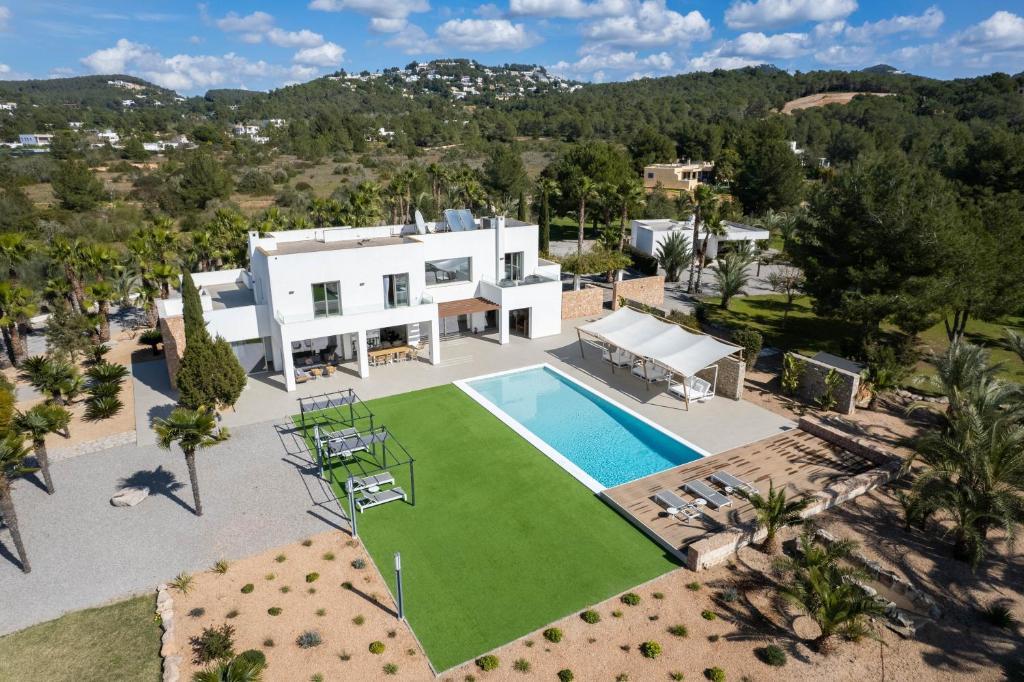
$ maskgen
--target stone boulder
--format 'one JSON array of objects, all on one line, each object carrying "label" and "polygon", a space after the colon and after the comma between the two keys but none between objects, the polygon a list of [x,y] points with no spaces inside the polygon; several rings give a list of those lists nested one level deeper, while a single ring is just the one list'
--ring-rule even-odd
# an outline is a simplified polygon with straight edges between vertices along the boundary
[{"label": "stone boulder", "polygon": [[113,506],[118,507],[132,507],[138,504],[148,496],[150,492],[149,487],[128,487],[123,489],[111,497],[110,501]]}]

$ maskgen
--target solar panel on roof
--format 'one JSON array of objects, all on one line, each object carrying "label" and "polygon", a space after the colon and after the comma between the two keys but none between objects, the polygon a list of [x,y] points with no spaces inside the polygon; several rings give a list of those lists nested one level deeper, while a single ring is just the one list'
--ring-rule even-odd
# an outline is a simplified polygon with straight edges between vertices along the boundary
[{"label": "solar panel on roof", "polygon": [[470,210],[466,209],[445,209],[444,213],[445,221],[451,231],[455,232],[460,231],[470,231],[475,229],[475,222]]}]

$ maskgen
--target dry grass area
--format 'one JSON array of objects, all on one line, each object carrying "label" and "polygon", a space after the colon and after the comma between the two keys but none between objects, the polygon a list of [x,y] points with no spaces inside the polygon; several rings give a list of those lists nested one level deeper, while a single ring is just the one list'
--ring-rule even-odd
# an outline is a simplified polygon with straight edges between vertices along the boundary
[{"label": "dry grass area", "polygon": [[[394,616],[395,605],[387,588],[362,545],[337,532],[332,532],[231,563],[223,575],[211,570],[196,576],[188,594],[174,593],[175,632],[177,645],[184,661],[181,671],[181,679],[190,679],[194,671],[203,667],[192,662],[190,640],[205,628],[229,624],[235,628],[235,653],[250,649],[263,650],[268,662],[267,680],[308,680],[318,672],[325,680],[364,680],[384,678],[384,665],[396,664],[398,680],[433,680],[427,659],[408,627]],[[296,644],[297,637],[307,629],[319,632],[323,644],[303,650]],[[371,654],[368,646],[375,640],[384,644],[383,654]],[[355,560],[366,562],[363,568],[352,567]],[[247,584],[254,585],[250,594],[241,592]],[[281,610],[277,616],[268,613],[273,607]],[[315,572],[319,576],[310,583],[307,577]]]},{"label": "dry grass area", "polygon": [[832,104],[846,105],[855,97],[859,95],[884,96],[890,96],[894,93],[852,92],[829,92],[811,95],[792,100],[784,104],[781,112],[785,114],[790,114],[798,110],[810,108],[826,106]]}]

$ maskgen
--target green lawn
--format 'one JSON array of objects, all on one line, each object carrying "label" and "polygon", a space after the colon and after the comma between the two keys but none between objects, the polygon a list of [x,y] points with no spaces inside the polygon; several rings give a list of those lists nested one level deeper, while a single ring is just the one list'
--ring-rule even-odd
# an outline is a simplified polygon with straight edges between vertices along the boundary
[{"label": "green lawn", "polygon": [[43,680],[50,682],[106,682],[112,680],[156,682],[161,677],[161,660],[159,656],[161,630],[154,618],[154,596],[141,596],[110,605],[71,613],[59,618],[0,638],[0,681]]},{"label": "green lawn", "polygon": [[669,571],[677,566],[661,549],[559,467],[452,384],[368,402],[378,424],[386,425],[415,458],[417,506],[394,503],[369,510],[358,517],[360,534],[375,561],[391,584],[394,551],[402,551],[408,619],[437,670],[444,670],[534,630],[550,622]]},{"label": "green lawn", "polygon": [[[760,295],[733,298],[728,311],[720,309],[718,297],[705,298],[712,321],[735,328],[746,327],[760,331],[765,336],[765,344],[809,355],[819,351],[841,354],[845,342],[855,342],[858,330],[857,326],[846,322],[819,317],[812,310],[810,297],[804,296],[796,300],[784,326],[785,297],[780,295]],[[966,337],[969,341],[989,348],[993,361],[1004,362],[1004,377],[1024,384],[1024,363],[1004,345],[1004,328],[1008,327],[1024,333],[1024,317],[1010,317],[997,323],[972,320],[968,323]],[[919,335],[927,349],[940,355],[949,346],[942,322]],[[916,375],[925,376],[935,373],[928,361],[921,361],[916,370]]]}]

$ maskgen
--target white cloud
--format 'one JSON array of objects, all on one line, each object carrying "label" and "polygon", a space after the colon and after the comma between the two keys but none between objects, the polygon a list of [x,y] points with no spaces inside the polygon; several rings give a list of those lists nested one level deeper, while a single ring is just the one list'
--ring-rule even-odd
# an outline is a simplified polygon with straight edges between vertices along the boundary
[{"label": "white cloud", "polygon": [[834,44],[822,48],[814,52],[814,58],[821,63],[834,66],[863,66],[876,61],[874,47],[863,45],[852,45]]},{"label": "white cloud", "polygon": [[849,26],[845,28],[844,35],[850,42],[861,43],[867,43],[884,36],[905,33],[916,33],[924,35],[932,35],[941,27],[945,19],[944,13],[933,5],[920,15],[895,16],[891,18],[874,22],[867,22],[857,27]]},{"label": "white cloud", "polygon": [[755,66],[764,62],[739,56],[724,56],[720,54],[720,50],[716,49],[694,58],[689,61],[687,67],[691,71],[712,71],[718,69],[731,70],[751,66]]},{"label": "white cloud", "polygon": [[439,26],[436,32],[436,37],[443,44],[471,51],[516,50],[523,49],[537,43],[537,38],[526,30],[525,24],[515,23],[505,19],[452,19]]},{"label": "white cloud", "polygon": [[587,40],[606,45],[636,47],[652,47],[706,40],[711,36],[711,26],[701,13],[695,10],[684,15],[667,8],[664,0],[646,0],[633,8],[630,14],[602,19],[584,26],[583,33]]},{"label": "white cloud", "polygon": [[297,31],[288,31],[278,28],[271,28],[266,35],[268,40],[273,44],[280,47],[290,48],[299,47],[315,47],[324,43],[324,37],[320,34],[304,29]]},{"label": "white cloud", "polygon": [[404,30],[409,25],[407,18],[372,17],[370,24],[371,30],[377,33],[396,33]]},{"label": "white cloud", "polygon": [[619,51],[613,52],[587,54],[574,62],[561,61],[546,68],[552,73],[575,80],[604,80],[607,71],[624,72],[633,72],[630,77],[642,77],[651,75],[652,71],[668,72],[674,67],[674,59],[668,53],[662,52],[641,57],[634,51]]},{"label": "white cloud", "polygon": [[749,32],[742,34],[722,47],[720,54],[724,55],[754,57],[773,57],[786,59],[795,57],[805,53],[808,45],[809,37],[807,33],[784,33],[769,35],[759,32]]},{"label": "white cloud", "polygon": [[1007,11],[997,11],[989,18],[961,32],[954,37],[954,41],[959,45],[972,50],[982,50],[1005,51],[1024,49],[1024,18]]},{"label": "white cloud", "polygon": [[848,16],[857,9],[857,0],[742,0],[731,5],[725,12],[725,20],[728,26],[735,29],[753,29],[776,28],[811,21],[817,22],[828,21]]},{"label": "white cloud", "polygon": [[349,10],[365,14],[374,17],[393,19],[406,19],[410,14],[429,11],[430,7],[428,0],[313,0],[308,5],[309,9],[331,12],[338,12]]},{"label": "white cloud", "polygon": [[221,55],[193,55],[179,54],[166,57],[147,45],[120,38],[113,47],[96,51],[80,60],[94,73],[126,73],[138,76],[167,88],[185,92],[240,83],[244,79],[262,79],[276,83],[287,80],[303,80],[311,78],[318,70],[303,62],[288,66],[272,64],[262,60],[254,62],[233,53]]},{"label": "white cloud", "polygon": [[399,50],[408,55],[424,55],[440,53],[439,45],[420,27],[407,21],[405,26],[391,39],[385,42],[386,46]]},{"label": "white cloud", "polygon": [[216,26],[222,30],[228,32],[255,33],[265,33],[273,27],[274,23],[274,17],[266,12],[257,11],[245,16],[241,16],[232,11],[222,18],[215,21]]},{"label": "white cloud", "polygon": [[296,63],[308,65],[313,65],[325,67],[335,67],[340,64],[344,57],[345,49],[338,45],[332,42],[327,42],[319,46],[306,48],[299,51],[294,55],[293,59]]},{"label": "white cloud", "polygon": [[202,38],[201,38],[197,35],[193,35],[188,39],[191,44],[199,44],[202,42]]},{"label": "white cloud", "polygon": [[3,31],[7,30],[10,19],[12,15],[10,9],[5,6],[0,6],[0,31]]},{"label": "white cloud", "polygon": [[0,63],[0,74],[8,74],[11,70],[10,66],[6,64]]},{"label": "white cloud", "polygon": [[503,14],[502,10],[492,3],[485,3],[476,8],[473,13],[477,16],[482,18],[493,19],[502,18]]},{"label": "white cloud", "polygon": [[596,0],[589,2],[582,0],[510,0],[509,7],[510,14],[518,16],[532,16],[550,18],[561,18],[578,19],[622,15],[629,12],[632,4],[631,0]]}]

